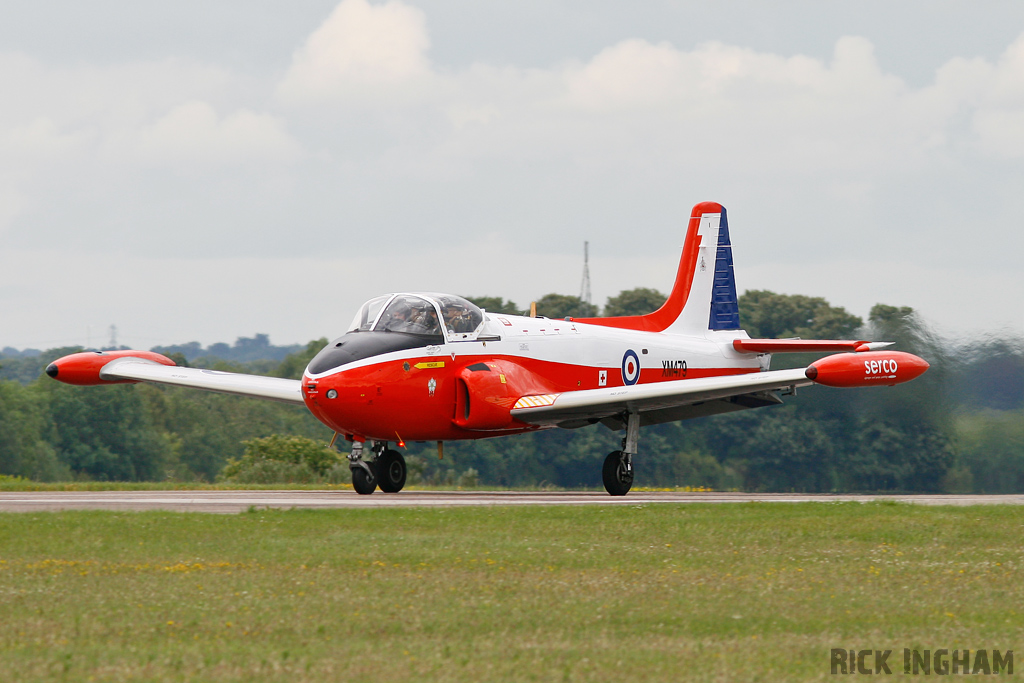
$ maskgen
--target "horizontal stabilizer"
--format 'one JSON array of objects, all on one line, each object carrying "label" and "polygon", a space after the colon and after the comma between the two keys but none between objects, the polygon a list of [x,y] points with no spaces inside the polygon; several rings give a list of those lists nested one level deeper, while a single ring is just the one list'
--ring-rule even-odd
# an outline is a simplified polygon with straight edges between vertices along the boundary
[{"label": "horizontal stabilizer", "polygon": [[869,342],[861,340],[814,340],[792,339],[735,339],[733,343],[734,349],[741,353],[807,353],[853,351],[865,351],[883,347],[892,344],[887,342]]}]

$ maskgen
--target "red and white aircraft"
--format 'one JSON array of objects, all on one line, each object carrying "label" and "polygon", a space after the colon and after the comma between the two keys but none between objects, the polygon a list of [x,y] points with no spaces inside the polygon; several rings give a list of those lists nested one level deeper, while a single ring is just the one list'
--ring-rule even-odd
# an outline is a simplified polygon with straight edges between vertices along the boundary
[{"label": "red and white aircraft", "polygon": [[[909,353],[874,350],[890,345],[859,340],[790,340],[750,339],[740,326],[731,247],[725,208],[709,201],[693,207],[674,286],[664,306],[649,315],[558,320],[489,313],[458,296],[430,293],[397,293],[374,298],[361,307],[345,334],[331,342],[310,362],[301,381],[180,367],[162,355],[145,351],[81,352],[57,360],[45,370],[50,377],[74,385],[95,385],[145,381],[269,399],[305,406],[324,424],[352,443],[349,460],[356,492],[399,492],[406,482],[404,457],[388,444],[404,447],[405,441],[442,441],[496,437],[555,427],[571,429],[598,423],[625,432],[621,449],[610,453],[603,464],[603,482],[610,495],[625,495],[633,483],[633,462],[641,426],[776,404],[798,387],[813,384],[841,387],[892,385],[908,381],[927,371],[928,363]],[[769,371],[771,353],[845,351],[820,359],[806,368]]]}]

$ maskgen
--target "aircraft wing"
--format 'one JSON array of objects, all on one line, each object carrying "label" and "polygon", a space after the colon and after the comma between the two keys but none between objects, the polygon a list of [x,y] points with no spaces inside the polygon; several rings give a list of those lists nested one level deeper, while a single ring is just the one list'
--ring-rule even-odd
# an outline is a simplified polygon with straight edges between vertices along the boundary
[{"label": "aircraft wing", "polygon": [[155,353],[142,351],[114,351],[110,352],[82,352],[59,359],[46,368],[46,374],[59,381],[77,385],[93,385],[139,381],[194,388],[223,393],[267,399],[298,405],[304,405],[300,380],[286,379],[176,366],[170,359]]},{"label": "aircraft wing", "polygon": [[194,368],[172,367],[149,362],[124,359],[112,363],[101,372],[103,379],[124,379],[195,388],[217,392],[275,400],[304,406],[301,390],[301,381],[295,380]]},{"label": "aircraft wing", "polygon": [[518,400],[511,412],[516,419],[529,424],[573,428],[601,422],[616,430],[624,426],[623,416],[629,412],[639,412],[642,426],[782,403],[776,391],[786,389],[793,391],[798,387],[814,384],[803,368],[724,376],[688,379],[524,397]]}]

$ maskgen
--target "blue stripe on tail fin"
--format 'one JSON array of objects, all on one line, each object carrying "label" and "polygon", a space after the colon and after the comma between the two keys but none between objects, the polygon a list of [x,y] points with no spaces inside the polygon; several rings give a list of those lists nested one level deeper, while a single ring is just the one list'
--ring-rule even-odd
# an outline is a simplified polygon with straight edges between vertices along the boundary
[{"label": "blue stripe on tail fin", "polygon": [[723,206],[721,215],[712,291],[709,326],[709,330],[735,330],[740,328],[738,300],[734,275],[732,248],[729,236],[726,212]]}]

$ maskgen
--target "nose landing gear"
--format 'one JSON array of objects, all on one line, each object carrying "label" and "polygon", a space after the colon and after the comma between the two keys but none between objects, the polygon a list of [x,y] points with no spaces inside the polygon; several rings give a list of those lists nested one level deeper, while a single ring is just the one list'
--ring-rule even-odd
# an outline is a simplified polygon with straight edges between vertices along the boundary
[{"label": "nose landing gear", "polygon": [[353,442],[352,450],[348,456],[352,477],[353,487],[358,494],[371,495],[378,486],[384,493],[397,493],[404,487],[407,477],[407,468],[405,460],[401,453],[387,448],[387,442],[380,441],[370,442],[373,459],[369,462],[364,461],[362,457],[364,447],[362,442]]},{"label": "nose landing gear", "polygon": [[397,493],[405,486],[407,475],[407,468],[405,460],[401,453],[395,450],[388,449],[383,451],[376,461],[376,468],[379,479],[378,485],[383,493]]},{"label": "nose landing gear", "polygon": [[372,463],[365,462],[362,458],[364,446],[363,442],[357,441],[353,441],[352,449],[348,456],[352,477],[353,488],[358,494],[365,495],[372,494],[376,488],[377,484],[377,478]]}]

